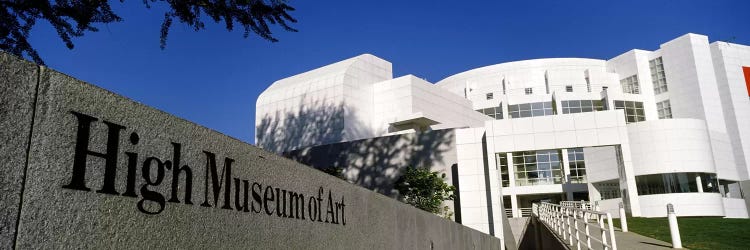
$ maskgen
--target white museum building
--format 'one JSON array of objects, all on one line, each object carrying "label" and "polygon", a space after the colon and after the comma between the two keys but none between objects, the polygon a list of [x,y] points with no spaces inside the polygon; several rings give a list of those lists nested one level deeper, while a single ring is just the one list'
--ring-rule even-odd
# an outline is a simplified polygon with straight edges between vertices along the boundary
[{"label": "white museum building", "polygon": [[[256,106],[256,145],[315,166],[335,165],[341,167],[348,180],[388,195],[381,187],[394,179],[403,165],[419,165],[447,173],[449,181],[458,188],[458,199],[452,204],[457,222],[484,232],[501,231],[501,218],[526,216],[534,201],[588,200],[598,203],[600,209],[615,214],[621,201],[630,215],[637,217],[666,217],[666,203],[673,203],[678,216],[710,216],[748,219],[750,177],[750,46],[721,42],[709,43],[708,36],[687,34],[662,44],[654,51],[635,49],[607,60],[575,58],[537,59],[502,63],[461,72],[434,83],[409,75],[393,78],[391,62],[365,54],[274,82],[258,98]],[[414,161],[415,156],[430,160]]]}]

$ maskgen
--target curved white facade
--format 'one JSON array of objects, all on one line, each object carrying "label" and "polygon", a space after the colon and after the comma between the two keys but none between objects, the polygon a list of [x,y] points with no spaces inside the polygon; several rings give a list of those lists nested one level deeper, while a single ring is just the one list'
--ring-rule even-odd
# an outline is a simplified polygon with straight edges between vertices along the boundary
[{"label": "curved white facade", "polygon": [[695,172],[716,173],[709,134],[704,121],[695,119],[664,119],[658,120],[641,122],[628,125],[627,128],[635,175],[642,175],[681,172]]},{"label": "curved white facade", "polygon": [[[717,216],[747,219],[750,193],[750,90],[750,50],[748,46],[718,42],[709,44],[707,36],[687,34],[663,44],[656,51],[632,50],[607,60],[576,58],[537,59],[502,63],[465,71],[446,78],[434,84],[410,75],[391,78],[390,63],[370,55],[364,55],[276,82],[259,98],[256,120],[256,141],[260,146],[283,152],[299,148],[393,134],[440,129],[455,129],[455,149],[459,190],[461,222],[482,231],[497,234],[505,215],[516,217],[525,215],[533,202],[587,199],[598,202],[602,211],[615,211],[621,201],[633,216],[656,217],[666,216],[666,203],[674,203],[678,216]],[[299,115],[287,110],[301,109],[300,103],[308,106],[318,103],[332,103],[344,111],[328,122],[319,122],[298,132],[299,117],[308,118],[310,112]],[[309,131],[334,136],[323,141],[307,135]],[[262,123],[278,124],[271,130]]]}]

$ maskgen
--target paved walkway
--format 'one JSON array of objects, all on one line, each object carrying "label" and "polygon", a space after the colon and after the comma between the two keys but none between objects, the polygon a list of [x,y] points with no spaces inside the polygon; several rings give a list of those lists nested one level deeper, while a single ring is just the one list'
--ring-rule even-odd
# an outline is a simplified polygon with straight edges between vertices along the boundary
[{"label": "paved walkway", "polygon": [[660,249],[671,249],[673,244],[662,241],[644,236],[631,232],[622,232],[619,228],[615,228],[615,236],[618,249],[626,250],[631,249],[643,250]]},{"label": "paved walkway", "polygon": [[[615,239],[618,250],[629,250],[633,249],[638,250],[648,250],[655,249],[657,250],[672,249],[672,244],[667,242],[662,241],[641,235],[631,232],[622,232],[619,228],[615,228]],[[603,249],[603,246],[599,243],[601,239],[599,232],[593,225],[591,229],[592,235],[592,239],[591,241],[593,249]],[[584,228],[584,224],[579,221],[579,228]],[[585,235],[578,236],[583,240],[584,240]],[[569,247],[572,249],[576,249],[575,245]],[[587,249],[583,244],[580,248]]]}]

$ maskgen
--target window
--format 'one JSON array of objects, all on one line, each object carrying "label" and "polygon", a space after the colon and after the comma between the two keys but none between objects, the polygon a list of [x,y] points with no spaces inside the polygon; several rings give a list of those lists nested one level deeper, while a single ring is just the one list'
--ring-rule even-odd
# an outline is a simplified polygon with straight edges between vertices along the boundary
[{"label": "window", "polygon": [[560,150],[541,150],[539,151],[527,151],[513,152],[512,154],[517,186],[539,185],[562,184],[562,166],[560,156]]},{"label": "window", "polygon": [[626,101],[621,101],[615,100],[614,103],[615,109],[621,109],[625,110],[626,123],[631,123],[636,122],[645,121],[645,117],[642,102]]},{"label": "window", "polygon": [[735,181],[727,180],[721,180],[720,178],[719,183],[719,188],[720,192],[722,195],[722,197],[729,198],[735,198],[740,199],[744,198],[744,196],[740,187],[739,182]]},{"label": "window", "polygon": [[658,118],[661,119],[668,119],[672,118],[671,106],[669,100],[664,100],[666,101],[658,102],[657,104]]},{"label": "window", "polygon": [[555,113],[554,109],[551,102],[537,102],[535,103],[528,103],[524,104],[508,105],[509,113],[509,118],[516,118],[533,117],[550,115],[554,115]]},{"label": "window", "polygon": [[590,82],[590,78],[588,76],[586,77],[585,78],[587,88],[587,92],[591,92],[592,91]]},{"label": "window", "polygon": [[492,100],[493,98],[493,93],[487,93],[486,96],[486,100]]},{"label": "window", "polygon": [[506,83],[504,78],[502,81],[502,92],[504,96],[506,93]]},{"label": "window", "polygon": [[602,182],[592,183],[592,184],[596,190],[600,193],[602,201],[603,200],[610,199],[621,198],[620,186],[619,185],[619,180],[612,180],[608,181],[604,181]]},{"label": "window", "polygon": [[502,119],[503,119],[502,107],[501,106],[487,108],[483,109],[476,110],[476,111],[488,116],[489,116],[497,120]]},{"label": "window", "polygon": [[507,158],[507,154],[505,153],[498,153],[497,155],[496,153],[497,159],[497,163],[500,167],[500,168],[502,187],[509,187],[509,183],[510,183],[509,179],[509,175]]},{"label": "window", "polygon": [[570,170],[570,183],[587,183],[586,174],[584,159],[584,155],[583,148],[571,148],[567,150],[569,166]]},{"label": "window", "polygon": [[573,86],[571,85],[566,85],[566,92],[573,92]]},{"label": "window", "polygon": [[561,101],[562,109],[562,113],[564,114],[600,111],[604,110],[603,101],[601,100],[568,100],[566,101]]},{"label": "window", "polygon": [[533,92],[532,88],[525,88],[525,93],[526,95],[530,95],[534,93]]},{"label": "window", "polygon": [[656,174],[635,176],[638,191],[638,195],[664,194],[667,193],[679,193],[698,192],[697,179],[700,177],[702,192],[719,193],[718,179],[716,178],[716,174],[708,173],[666,173],[664,174]]},{"label": "window", "polygon": [[620,85],[621,83],[623,93],[638,94],[640,94],[640,89],[638,80],[637,75],[634,75],[621,80],[620,81]]},{"label": "window", "polygon": [[668,89],[662,60],[662,56],[657,58],[649,61],[649,65],[651,73],[652,82],[654,87],[654,93],[657,94],[663,93],[668,91]]}]

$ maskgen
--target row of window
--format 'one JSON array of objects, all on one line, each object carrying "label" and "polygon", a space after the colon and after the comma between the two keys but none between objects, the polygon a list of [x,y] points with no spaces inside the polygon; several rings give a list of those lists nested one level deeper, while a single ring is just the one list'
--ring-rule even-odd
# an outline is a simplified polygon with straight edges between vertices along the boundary
[{"label": "row of window", "polygon": [[[541,185],[560,184],[564,182],[562,167],[562,163],[561,150],[520,151],[511,153],[515,178],[515,186]],[[583,148],[570,148],[568,152],[570,171],[570,179],[572,183],[586,183],[586,173],[584,159]],[[507,153],[497,153],[496,158],[499,166],[502,186],[506,187],[510,186]]]},{"label": "row of window", "polygon": [[[509,113],[509,118],[517,118],[534,117],[552,115],[556,114],[555,108],[553,108],[553,102],[536,102],[522,104],[508,105]],[[580,113],[607,110],[606,103],[602,100],[566,100],[561,102],[561,109],[563,114]],[[631,123],[645,121],[645,114],[642,102],[630,101],[626,101],[614,100],[614,109],[621,109],[625,111],[626,123]],[[669,100],[665,100],[657,103],[658,119],[668,119],[672,118],[671,106]],[[503,119],[503,112],[500,106],[476,110],[476,111],[489,116],[495,119]]]},{"label": "row of window", "polygon": [[[654,93],[657,94],[663,93],[668,91],[667,83],[663,65],[662,56],[649,61],[649,66],[651,73],[651,77],[654,89]],[[640,87],[637,74],[620,80],[623,93],[640,94]],[[527,95],[533,94],[533,89],[529,87],[524,89],[524,93]],[[587,91],[591,93],[591,87],[588,76],[586,77]],[[573,85],[566,85],[565,88],[566,92],[573,92]],[[486,93],[486,99],[489,100],[493,99],[493,93]],[[546,94],[549,94],[549,86],[545,77]],[[504,95],[506,92],[504,78],[502,83]],[[602,90],[606,90],[605,86]]]},{"label": "row of window", "polygon": [[503,119],[502,107],[500,106],[496,107],[492,107],[483,109],[476,110],[476,111],[491,117],[497,120],[502,119]]},{"label": "row of window", "polygon": [[509,118],[517,118],[532,117],[552,115],[556,114],[555,110],[552,102],[538,102],[534,103],[529,103],[512,105],[508,105],[509,113]]},{"label": "row of window", "polygon": [[562,113],[564,114],[600,111],[604,110],[603,100],[570,100],[568,101],[561,101],[562,109]]},{"label": "row of window", "polygon": [[[526,95],[530,95],[533,94],[533,88],[525,88],[524,91]],[[490,100],[494,99],[494,93],[490,92],[491,93],[486,93],[486,100]],[[566,85],[566,92],[573,92],[573,86],[571,85]],[[591,92],[590,87],[591,86],[587,84],[588,93],[589,92]],[[505,94],[505,88],[503,84],[503,94]]]}]

